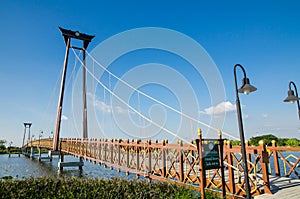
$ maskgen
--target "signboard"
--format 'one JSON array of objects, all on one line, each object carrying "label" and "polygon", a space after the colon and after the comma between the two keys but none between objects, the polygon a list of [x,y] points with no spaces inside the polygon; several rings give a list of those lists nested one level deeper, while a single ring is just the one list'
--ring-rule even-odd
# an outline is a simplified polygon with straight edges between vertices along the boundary
[{"label": "signboard", "polygon": [[216,145],[215,142],[209,142],[204,144],[203,145],[203,151],[204,169],[206,170],[220,168],[219,152],[219,148],[217,143]]}]

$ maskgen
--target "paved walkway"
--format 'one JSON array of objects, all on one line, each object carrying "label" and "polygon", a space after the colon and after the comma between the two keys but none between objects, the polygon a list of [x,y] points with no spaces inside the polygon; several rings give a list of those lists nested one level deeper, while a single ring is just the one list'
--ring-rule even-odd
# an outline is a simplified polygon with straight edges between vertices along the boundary
[{"label": "paved walkway", "polygon": [[265,194],[254,197],[256,199],[299,199],[300,197],[300,180],[298,179],[293,179],[285,177],[283,177],[269,176],[270,180],[271,190],[273,194]]}]

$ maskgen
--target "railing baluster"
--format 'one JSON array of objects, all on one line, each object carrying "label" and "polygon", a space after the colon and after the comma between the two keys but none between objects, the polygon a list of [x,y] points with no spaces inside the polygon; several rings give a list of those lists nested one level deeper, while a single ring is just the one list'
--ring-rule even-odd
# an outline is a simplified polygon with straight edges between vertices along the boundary
[{"label": "railing baluster", "polygon": [[165,140],[162,140],[162,146],[161,150],[162,156],[162,177],[166,177],[166,158],[165,147],[166,143]]},{"label": "railing baluster", "polygon": [[[151,175],[152,169],[152,165],[151,158],[152,160],[151,153],[151,140],[148,140],[148,175]],[[150,177],[149,178],[150,180]]]},{"label": "railing baluster", "polygon": [[[139,171],[140,173],[140,156],[139,158],[140,154],[140,148],[139,150],[140,146],[139,148],[140,141],[141,140],[137,139],[136,144],[136,169],[138,173]],[[136,176],[136,178],[139,178],[139,174],[137,173]]]},{"label": "railing baluster", "polygon": [[[121,144],[122,140],[120,138],[118,141],[118,164],[119,168],[121,165]],[[120,168],[117,170],[120,172]]]},{"label": "railing baluster", "polygon": [[183,182],[184,178],[184,172],[183,157],[182,142],[180,139],[178,142],[178,150],[177,154],[178,153],[179,169],[179,181],[182,182]]},{"label": "railing baluster", "polygon": [[276,141],[274,140],[272,140],[272,146],[273,158],[274,162],[275,174],[276,176],[280,176],[280,172],[279,161],[278,162],[279,158],[278,155],[278,151],[276,149]]},{"label": "railing baluster", "polygon": [[[229,186],[228,186],[230,190],[231,193],[235,193],[236,192],[235,189],[234,172],[233,168],[230,166],[226,167],[228,168]],[[228,165],[232,165],[233,167],[233,158],[231,150],[232,148],[231,142],[228,139],[227,144],[227,153],[226,151],[227,157],[227,163]]]},{"label": "railing baluster", "polygon": [[268,152],[266,150],[266,145],[265,147],[264,143],[262,139],[259,143],[260,147],[260,154],[262,158],[261,160],[262,174],[264,183],[263,188],[264,186],[264,192],[267,193],[271,194],[272,193],[270,189],[269,175],[268,170],[268,162],[269,164]]}]

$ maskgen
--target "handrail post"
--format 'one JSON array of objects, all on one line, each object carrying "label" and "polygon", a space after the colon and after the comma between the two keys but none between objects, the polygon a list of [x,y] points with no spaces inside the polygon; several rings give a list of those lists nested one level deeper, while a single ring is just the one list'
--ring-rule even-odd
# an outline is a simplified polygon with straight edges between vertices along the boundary
[{"label": "handrail post", "polygon": [[165,146],[166,144],[165,140],[162,140],[162,149],[161,147],[162,152],[161,150],[162,156],[162,177],[166,177],[166,159]]},{"label": "handrail post", "polygon": [[[128,169],[130,166],[130,156],[129,151],[130,153],[129,139],[127,139],[125,140],[126,146],[126,163]],[[130,172],[126,171],[126,175],[129,175],[129,173]]]},{"label": "handrail post", "polygon": [[119,166],[118,170],[120,173],[121,169],[120,171],[121,159],[121,145],[122,139],[118,139],[118,166]]},{"label": "handrail post", "polygon": [[105,139],[104,142],[104,156],[105,166],[107,162],[107,139]]},{"label": "handrail post", "polygon": [[267,165],[269,162],[268,152],[266,150],[266,145],[265,147],[264,143],[262,139],[259,143],[260,147],[260,154],[262,158],[261,162],[262,174],[263,179],[264,183],[263,188],[264,186],[264,193],[268,193],[270,194],[272,193],[270,189],[269,176],[268,169],[268,165]]},{"label": "handrail post", "polygon": [[96,152],[96,146],[95,142],[96,144],[95,138],[90,139],[92,140],[91,147],[91,154],[92,158],[93,158],[97,157],[95,156]]},{"label": "handrail post", "polygon": [[110,164],[111,162],[110,170],[113,170],[113,166],[111,165],[114,165],[113,154],[114,156],[114,143],[115,143],[113,139],[110,140],[110,146],[111,144],[110,149]]},{"label": "handrail post", "polygon": [[278,159],[279,159],[278,154],[276,147],[276,141],[274,140],[272,140],[272,148],[274,163],[275,172],[276,176],[280,176],[279,162]]},{"label": "handrail post", "polygon": [[[251,163],[251,154],[249,153],[246,154],[247,159],[248,171],[249,173],[249,169],[250,171],[252,166]],[[249,141],[247,140],[245,140],[245,144],[246,150],[249,146]]]},{"label": "handrail post", "polygon": [[200,186],[201,198],[204,199],[205,199],[205,195],[206,179],[206,173],[204,167],[203,155],[202,144],[202,133],[201,129],[198,129],[198,139],[196,139],[198,153],[199,159],[199,163],[200,179]]},{"label": "handrail post", "polygon": [[183,145],[181,140],[178,140],[178,150],[179,166],[179,181],[182,182],[184,181],[184,167],[183,163],[184,165],[183,161],[184,163],[183,159],[183,155],[182,152],[183,154],[182,147]]},{"label": "handrail post", "polygon": [[101,158],[104,156],[102,154],[104,149],[102,148],[104,147],[103,142],[105,140],[101,139],[100,138],[99,145],[99,155],[100,165],[104,160],[104,158]]},{"label": "handrail post", "polygon": [[99,160],[99,138],[96,138],[95,141],[95,158]]},{"label": "handrail post", "polygon": [[87,150],[87,143],[85,138],[81,139],[83,140],[83,146],[84,156],[86,156]]},{"label": "handrail post", "polygon": [[234,171],[232,167],[231,166],[233,166],[233,158],[231,150],[232,148],[231,142],[228,139],[227,144],[227,164],[230,165],[229,167],[228,165],[228,172],[229,184],[229,188],[231,193],[235,194],[236,189],[235,188],[235,184]]},{"label": "handrail post", "polygon": [[221,178],[222,184],[222,197],[225,198],[226,194],[225,178],[223,158],[224,145],[222,137],[222,133],[221,130],[218,130],[219,147],[220,157],[220,164],[221,172],[222,180]]},{"label": "handrail post", "polygon": [[151,181],[151,177],[150,176],[152,172],[152,165],[151,158],[152,160],[151,153],[151,141],[149,138],[148,143],[148,152],[147,150],[148,154],[148,181]]},{"label": "handrail post", "polygon": [[[136,169],[138,173],[140,169],[140,159],[139,158],[140,154],[140,150],[139,147],[140,149],[139,145],[141,140],[137,139],[136,144]],[[139,178],[139,174],[136,174],[136,178],[138,179]]]}]

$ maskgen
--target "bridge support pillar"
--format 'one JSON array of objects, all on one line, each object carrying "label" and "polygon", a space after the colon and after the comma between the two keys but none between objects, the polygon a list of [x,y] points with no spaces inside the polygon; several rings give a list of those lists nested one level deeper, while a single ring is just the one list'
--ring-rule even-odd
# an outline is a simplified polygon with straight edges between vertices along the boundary
[{"label": "bridge support pillar", "polygon": [[64,162],[64,154],[61,153],[60,156],[60,162]]},{"label": "bridge support pillar", "polygon": [[38,146],[38,147],[38,160],[41,161],[41,155],[42,157],[41,150],[40,146]]},{"label": "bridge support pillar", "polygon": [[60,151],[53,150],[49,150],[51,151],[48,151],[48,155],[50,159],[50,162],[52,162],[53,156],[60,156]]},{"label": "bridge support pillar", "polygon": [[30,159],[34,159],[35,151],[34,147],[32,146],[31,146]]},{"label": "bridge support pillar", "polygon": [[81,171],[83,166],[84,166],[83,157],[80,157],[78,162],[64,162],[64,156],[65,155],[61,154],[60,159],[58,163],[58,168],[61,172],[62,171],[64,167],[76,167],[78,166],[80,171]]},{"label": "bridge support pillar", "polygon": [[52,159],[52,157],[49,152],[47,157],[43,157],[42,155],[42,151],[40,146],[38,146],[38,152],[39,150],[38,155],[38,159],[39,161],[46,160],[50,160],[51,163]]},{"label": "bridge support pillar", "polygon": [[79,170],[82,171],[82,166],[84,165],[83,160],[83,158],[81,156],[79,159],[80,165],[79,166]]}]

